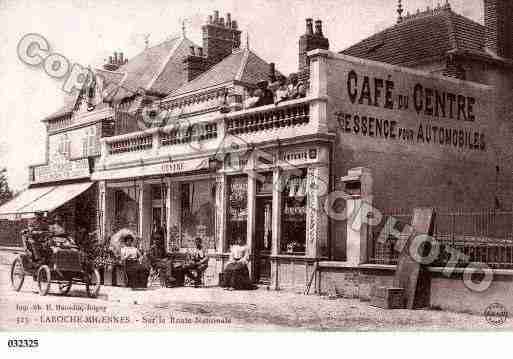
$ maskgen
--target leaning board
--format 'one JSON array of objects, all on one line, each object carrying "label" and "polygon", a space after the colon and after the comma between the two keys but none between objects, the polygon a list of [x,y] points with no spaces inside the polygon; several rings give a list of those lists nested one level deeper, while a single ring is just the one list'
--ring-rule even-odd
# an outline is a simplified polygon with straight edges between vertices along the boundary
[{"label": "leaning board", "polygon": [[412,224],[414,234],[408,238],[400,254],[394,280],[394,286],[404,288],[404,294],[406,301],[406,305],[408,309],[414,309],[415,297],[421,268],[421,264],[413,259],[410,254],[409,250],[416,235],[423,234],[433,235],[435,211],[431,208],[415,208]]}]

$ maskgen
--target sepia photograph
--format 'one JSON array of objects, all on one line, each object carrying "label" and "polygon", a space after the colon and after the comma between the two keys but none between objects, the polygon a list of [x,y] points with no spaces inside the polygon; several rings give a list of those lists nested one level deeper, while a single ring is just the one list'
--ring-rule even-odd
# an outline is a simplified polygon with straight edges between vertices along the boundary
[{"label": "sepia photograph", "polygon": [[431,333],[493,333],[513,331],[513,16],[513,0],[105,0],[0,0],[0,291],[0,332],[8,334],[1,345],[13,352],[36,350],[42,343],[38,333],[122,333],[273,332]]}]

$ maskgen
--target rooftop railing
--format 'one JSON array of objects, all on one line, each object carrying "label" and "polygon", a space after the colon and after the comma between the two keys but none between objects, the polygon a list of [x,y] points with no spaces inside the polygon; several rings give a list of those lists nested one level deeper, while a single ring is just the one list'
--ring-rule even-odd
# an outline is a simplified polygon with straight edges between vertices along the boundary
[{"label": "rooftop railing", "polygon": [[226,121],[226,133],[235,135],[262,131],[282,128],[300,126],[308,124],[310,120],[310,104],[303,99],[286,102],[277,106],[270,105],[230,114]]},{"label": "rooftop railing", "polygon": [[292,129],[310,124],[310,107],[312,99],[308,98],[302,98],[281,103],[277,105],[268,105],[219,115],[209,120],[194,122],[194,118],[189,118],[180,122],[179,118],[174,124],[121,135],[103,138],[102,157],[131,153],[139,153],[164,147],[176,146],[196,142],[205,142],[215,140],[226,135],[250,134],[265,131],[278,130],[287,128]]}]

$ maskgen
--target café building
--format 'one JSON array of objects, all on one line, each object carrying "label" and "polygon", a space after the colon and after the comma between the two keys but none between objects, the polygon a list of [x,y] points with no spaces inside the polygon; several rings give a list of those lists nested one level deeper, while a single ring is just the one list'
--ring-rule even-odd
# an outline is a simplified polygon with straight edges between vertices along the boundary
[{"label": "caf\u00e9 building", "polygon": [[[103,117],[106,131],[98,138],[98,152],[90,179],[97,188],[97,229],[104,238],[122,228],[129,228],[138,233],[147,249],[154,231],[164,230],[167,252],[184,252],[194,244],[194,238],[201,237],[210,259],[204,282],[215,285],[228,259],[230,244],[241,242],[249,247],[251,255],[250,273],[254,281],[278,289],[301,291],[310,285],[319,291],[330,277],[317,275],[319,266],[328,272],[341,267],[358,268],[368,262],[366,226],[351,226],[367,219],[365,211],[359,210],[364,202],[381,210],[397,207],[409,212],[416,207],[487,209],[512,207],[513,191],[511,99],[513,56],[510,44],[504,43],[501,7],[492,7],[501,1],[486,1],[485,26],[453,12],[449,4],[410,15],[399,10],[397,24],[338,53],[331,51],[320,20],[307,19],[305,32],[299,39],[298,76],[307,89],[305,97],[256,107],[245,106],[254,91],[264,81],[270,82],[281,73],[247,46],[241,48],[238,24],[228,15],[224,20],[216,11],[203,27],[203,47],[197,46],[184,36],[162,51],[152,47],[116,69],[102,72],[119,82],[114,95],[103,95],[111,115]],[[170,69],[162,65],[152,74],[131,78],[147,57],[165,53],[177,65]],[[126,94],[132,82],[146,80],[146,92]]]}]

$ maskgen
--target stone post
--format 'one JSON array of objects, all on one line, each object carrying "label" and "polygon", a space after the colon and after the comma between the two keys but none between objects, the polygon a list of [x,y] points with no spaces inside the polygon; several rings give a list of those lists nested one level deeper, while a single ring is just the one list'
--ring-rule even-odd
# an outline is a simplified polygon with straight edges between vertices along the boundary
[{"label": "stone post", "polygon": [[226,240],[226,231],[227,209],[227,176],[223,173],[216,176],[216,197],[215,232],[217,247],[217,252],[221,254],[228,250]]},{"label": "stone post", "polygon": [[368,247],[368,220],[367,216],[372,208],[372,177],[369,169],[363,167],[360,167],[349,170],[347,176],[342,177],[342,181],[345,185],[345,191],[349,196],[346,206],[347,216],[346,261],[348,265],[356,266],[366,263],[368,259],[368,255],[367,251]]}]

